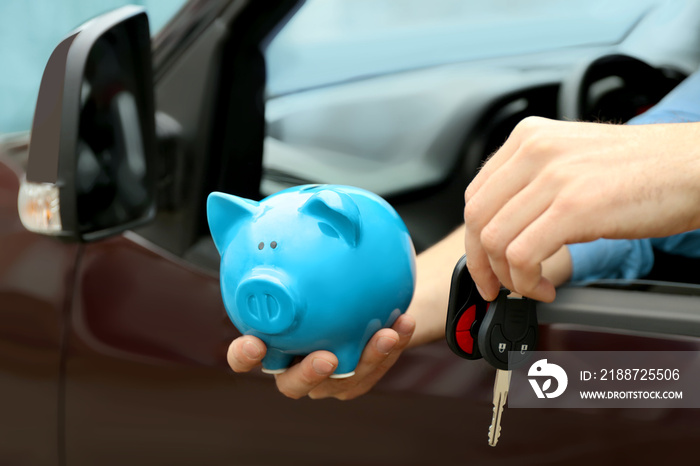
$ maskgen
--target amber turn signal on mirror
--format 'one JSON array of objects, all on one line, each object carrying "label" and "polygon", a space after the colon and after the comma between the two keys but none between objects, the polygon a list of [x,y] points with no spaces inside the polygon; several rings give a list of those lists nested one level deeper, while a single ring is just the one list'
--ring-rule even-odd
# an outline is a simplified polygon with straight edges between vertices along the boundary
[{"label": "amber turn signal on mirror", "polygon": [[23,179],[21,183],[18,198],[18,210],[21,222],[27,230],[38,233],[48,235],[56,235],[60,233],[62,229],[60,213],[59,190],[55,184],[47,183],[37,183],[29,182]]}]

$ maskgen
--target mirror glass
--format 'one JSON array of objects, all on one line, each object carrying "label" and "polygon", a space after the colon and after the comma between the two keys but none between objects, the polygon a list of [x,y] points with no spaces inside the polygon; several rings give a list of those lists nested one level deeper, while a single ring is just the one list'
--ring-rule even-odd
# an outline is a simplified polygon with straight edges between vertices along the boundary
[{"label": "mirror glass", "polygon": [[151,75],[138,67],[144,62],[135,55],[141,51],[126,27],[115,27],[108,31],[97,40],[90,51],[85,67],[80,92],[79,130],[76,151],[76,171],[75,180],[78,229],[82,232],[99,231],[122,225],[147,216],[152,204],[147,166],[147,146],[144,142],[145,128],[149,128],[148,118],[140,104],[147,97],[139,94],[148,83],[143,81]]}]

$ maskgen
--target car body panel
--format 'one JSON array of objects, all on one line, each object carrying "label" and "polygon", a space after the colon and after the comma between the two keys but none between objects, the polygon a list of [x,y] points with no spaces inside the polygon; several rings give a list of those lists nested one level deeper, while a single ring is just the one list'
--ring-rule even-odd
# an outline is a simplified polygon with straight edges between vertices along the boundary
[{"label": "car body panel", "polygon": [[61,351],[63,343],[65,317],[69,311],[78,246],[61,243],[54,239],[30,233],[21,224],[17,210],[17,194],[19,190],[20,168],[5,155],[0,154],[0,363],[0,373],[0,411],[5,422],[0,423],[0,458],[9,464],[58,464],[62,406],[60,402],[61,384]]}]

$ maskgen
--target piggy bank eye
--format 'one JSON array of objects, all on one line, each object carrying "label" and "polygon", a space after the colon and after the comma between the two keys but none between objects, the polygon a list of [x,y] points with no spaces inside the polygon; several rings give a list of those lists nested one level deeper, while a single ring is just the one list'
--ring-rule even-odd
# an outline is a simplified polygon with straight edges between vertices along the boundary
[{"label": "piggy bank eye", "polygon": [[258,249],[261,250],[264,248],[264,242],[260,242],[258,245]]},{"label": "piggy bank eye", "polygon": [[276,241],[272,241],[270,244],[270,246],[272,249],[276,249],[277,245],[277,242]]}]

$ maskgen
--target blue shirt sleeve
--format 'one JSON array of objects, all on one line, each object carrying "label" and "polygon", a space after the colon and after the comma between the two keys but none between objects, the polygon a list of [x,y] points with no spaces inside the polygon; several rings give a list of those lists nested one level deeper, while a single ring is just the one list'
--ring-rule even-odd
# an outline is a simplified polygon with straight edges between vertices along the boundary
[{"label": "blue shirt sleeve", "polygon": [[[578,281],[608,278],[625,278],[629,279],[642,277],[650,272],[654,263],[653,247],[668,253],[693,257],[700,257],[700,229],[689,232],[662,238],[631,240],[617,240],[601,239],[588,243],[573,244],[568,246],[572,261],[572,281]],[[646,112],[630,120],[628,124],[645,124],[691,122],[700,121],[700,72],[696,72],[680,84],[655,106]]]},{"label": "blue shirt sleeve", "polygon": [[693,122],[700,121],[700,71],[696,71],[677,86],[658,103],[646,112],[631,119],[627,124],[635,124],[639,125],[643,124],[666,123]]},{"label": "blue shirt sleeve", "polygon": [[654,248],[668,253],[686,256],[687,257],[700,258],[700,230],[693,230],[693,231],[671,236],[659,238],[653,238],[649,240]]},{"label": "blue shirt sleeve", "polygon": [[650,272],[653,265],[653,252],[651,243],[648,239],[636,240],[620,240],[600,239],[592,242],[573,244],[568,246],[572,261],[572,281],[579,281],[609,278],[624,278],[628,279],[637,278]]}]

